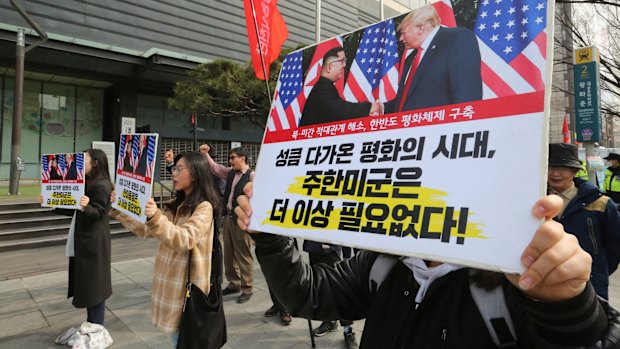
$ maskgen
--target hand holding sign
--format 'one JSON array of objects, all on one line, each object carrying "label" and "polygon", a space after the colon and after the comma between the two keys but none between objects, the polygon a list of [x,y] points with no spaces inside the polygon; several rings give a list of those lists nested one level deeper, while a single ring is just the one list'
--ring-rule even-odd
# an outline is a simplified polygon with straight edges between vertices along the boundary
[{"label": "hand holding sign", "polygon": [[90,200],[88,196],[85,195],[81,197],[80,202],[80,206],[83,211],[89,203],[90,201]]},{"label": "hand holding sign", "polygon": [[[591,260],[590,255],[581,249],[575,236],[564,232],[562,225],[552,220],[562,207],[561,199],[556,196],[547,196],[536,203],[532,212],[535,217],[547,219],[538,229],[531,242],[523,253],[521,261],[527,269],[522,275],[505,274],[509,281],[529,297],[540,300],[549,301],[561,301],[573,298],[582,293],[590,276]],[[252,183],[250,182],[244,188],[244,194],[237,198],[238,205],[235,209],[238,224],[242,230],[247,230],[252,213],[249,199],[252,197]]]},{"label": "hand holding sign", "polygon": [[247,231],[251,233],[256,233],[256,231],[248,230],[248,227],[250,223],[250,218],[252,214],[252,209],[250,205],[250,199],[252,196],[252,182],[249,182],[243,187],[244,195],[240,195],[237,199],[238,205],[235,209],[235,213],[237,216],[237,223],[242,230]]},{"label": "hand holding sign", "polygon": [[563,205],[562,201],[558,196],[550,195],[537,202],[532,212],[537,218],[546,218],[545,222],[540,226],[532,240],[522,255],[521,262],[527,269],[521,276],[505,274],[509,281],[531,298],[548,301],[560,301],[572,298],[583,292],[590,275],[592,260],[591,256],[582,249],[574,235],[565,233],[561,224],[551,219],[559,213]]},{"label": "hand holding sign", "polygon": [[146,204],[145,210],[145,214],[147,218],[148,219],[152,218],[156,213],[158,209],[156,204],[153,198],[150,198]]}]

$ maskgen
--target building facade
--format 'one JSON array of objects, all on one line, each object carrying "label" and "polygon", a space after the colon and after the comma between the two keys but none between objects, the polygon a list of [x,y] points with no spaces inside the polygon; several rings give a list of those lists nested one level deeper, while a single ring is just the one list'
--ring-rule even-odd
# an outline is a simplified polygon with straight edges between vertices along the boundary
[{"label": "building facade", "polygon": [[[244,63],[249,59],[243,4],[240,0],[176,0],[108,1],[68,0],[50,1],[22,0],[21,5],[49,36],[49,40],[26,54],[23,108],[21,157],[27,166],[21,178],[38,178],[40,154],[85,150],[95,140],[118,141],[121,117],[135,117],[138,130],[160,133],[160,151],[171,148],[181,151],[193,148],[190,116],[170,109],[167,100],[171,96],[174,83],[185,78],[187,70],[220,57]],[[19,28],[26,28],[26,45],[38,40],[35,33],[9,2],[0,3],[0,154],[0,181],[9,177],[13,101],[16,34]],[[377,21],[380,15],[378,0],[323,0],[322,4],[321,37],[325,39]],[[213,143],[220,161],[225,162],[231,142],[239,142],[250,149],[255,161],[263,130],[240,118],[199,120],[199,140]],[[288,0],[279,2],[278,6],[287,23],[290,34],[285,46],[307,45],[314,43],[315,1]],[[393,16],[404,8],[402,4],[388,0],[386,6],[386,16]]]},{"label": "building facade", "polygon": [[[48,35],[49,40],[26,54],[22,125],[21,157],[27,166],[21,178],[38,178],[40,154],[80,151],[90,147],[93,140],[118,141],[122,116],[136,118],[137,131],[160,133],[160,156],[169,147],[179,151],[193,149],[193,136],[190,116],[169,108],[168,104],[175,82],[185,78],[189,69],[218,58],[230,59],[242,63],[249,59],[243,4],[241,0],[111,0],[107,1],[75,0],[42,1],[38,0],[19,0],[23,7]],[[15,44],[18,29],[25,28],[27,46],[39,38],[9,2],[0,2],[0,169],[0,181],[9,177],[14,91]],[[241,118],[199,118],[198,140],[210,143],[216,151],[218,161],[225,163],[232,142],[239,142],[250,149],[250,165],[256,161],[263,130]],[[321,5],[321,40],[357,29],[380,19],[379,0],[322,0]],[[280,0],[278,7],[286,22],[290,33],[285,46],[310,45],[315,41],[315,1],[297,0]],[[553,93],[550,141],[561,137],[561,125],[564,115],[570,115],[571,106],[570,95]],[[388,18],[425,4],[428,0],[384,0],[384,16]],[[554,74],[554,80],[570,88],[572,75],[559,68]],[[159,175],[166,176],[160,163]],[[558,27],[556,33],[564,33]]]}]

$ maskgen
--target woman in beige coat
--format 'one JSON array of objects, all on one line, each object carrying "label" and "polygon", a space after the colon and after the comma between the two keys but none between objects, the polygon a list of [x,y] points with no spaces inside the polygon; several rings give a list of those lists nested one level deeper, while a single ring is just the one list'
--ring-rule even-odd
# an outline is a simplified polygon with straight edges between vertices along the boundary
[{"label": "woman in beige coat", "polygon": [[191,271],[191,281],[207,295],[210,289],[211,262],[214,228],[214,211],[220,207],[219,196],[212,179],[206,158],[196,151],[177,156],[172,172],[176,198],[166,203],[162,212],[158,209],[153,199],[147,203],[145,211],[147,222],[143,224],[116,210],[110,214],[136,235],[143,237],[153,237],[160,241],[155,260],[152,289],[152,323],[163,332],[171,334],[174,347],[176,346],[185,293],[189,251],[192,250]]}]

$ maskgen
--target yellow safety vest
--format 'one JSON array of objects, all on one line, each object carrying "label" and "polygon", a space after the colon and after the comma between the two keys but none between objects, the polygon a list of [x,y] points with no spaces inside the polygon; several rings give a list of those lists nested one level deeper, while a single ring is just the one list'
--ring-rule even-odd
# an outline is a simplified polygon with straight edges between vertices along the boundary
[{"label": "yellow safety vest", "polygon": [[581,166],[581,167],[577,173],[576,173],[575,177],[583,179],[587,181],[588,179],[589,181],[589,176],[584,161],[580,160]]},{"label": "yellow safety vest", "polygon": [[605,176],[604,185],[603,191],[607,193],[610,192],[616,192],[620,193],[620,176],[618,175],[614,175],[612,171],[608,168],[607,168],[605,172]]}]

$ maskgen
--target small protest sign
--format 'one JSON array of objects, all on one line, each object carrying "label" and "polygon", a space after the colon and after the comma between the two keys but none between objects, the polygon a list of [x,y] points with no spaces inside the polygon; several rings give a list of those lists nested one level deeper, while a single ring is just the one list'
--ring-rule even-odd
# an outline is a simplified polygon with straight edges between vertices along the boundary
[{"label": "small protest sign", "polygon": [[131,217],[141,222],[146,222],[146,217],[144,211],[146,204],[151,196],[153,181],[156,159],[158,139],[158,134],[122,134],[120,140],[117,160],[115,194],[116,194],[116,201],[112,203],[113,207],[127,214]]},{"label": "small protest sign", "polygon": [[85,182],[84,153],[64,153],[62,154],[44,154],[41,158],[41,194],[43,198],[42,207],[46,207],[76,209],[80,208],[79,202],[84,194]]}]

